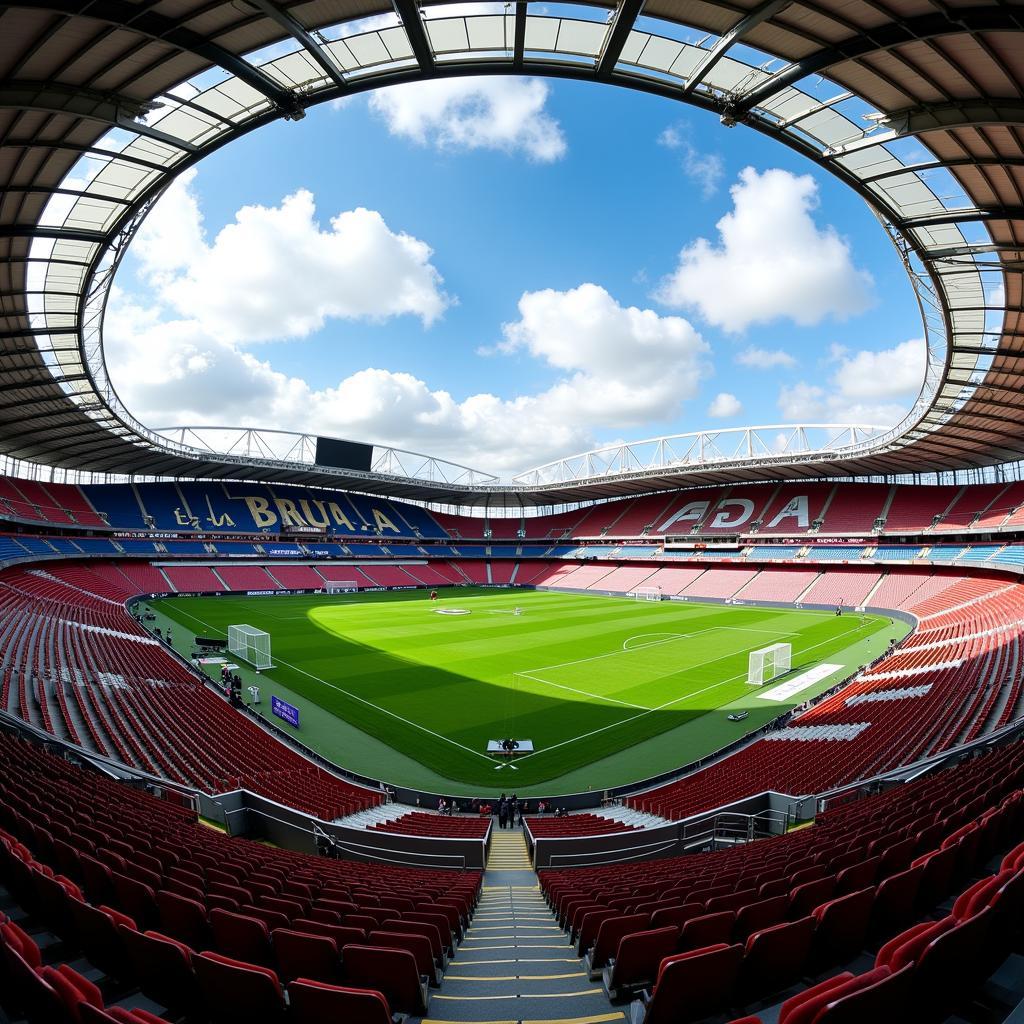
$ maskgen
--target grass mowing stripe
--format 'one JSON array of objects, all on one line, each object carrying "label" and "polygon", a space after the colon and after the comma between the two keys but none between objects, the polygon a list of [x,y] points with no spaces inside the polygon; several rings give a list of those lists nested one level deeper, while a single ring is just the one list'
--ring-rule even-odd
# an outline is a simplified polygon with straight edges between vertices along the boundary
[{"label": "grass mowing stripe", "polygon": [[[165,599],[152,603],[163,627],[170,618],[179,650],[189,651],[189,630],[223,635],[231,624],[246,622],[271,633],[276,667],[260,676],[242,670],[243,677],[301,708],[302,726],[297,738],[349,769],[390,781],[444,792],[449,781],[457,795],[489,794],[497,783],[537,797],[545,781],[572,775],[577,789],[636,780],[707,754],[736,738],[736,727],[726,721],[727,710],[749,710],[747,727],[756,728],[798,702],[765,708],[745,684],[747,651],[776,639],[792,640],[794,672],[827,659],[852,670],[884,650],[884,641],[900,631],[876,616],[856,628],[828,613],[738,605],[704,605],[694,602],[651,602],[550,592],[479,590],[468,588],[442,588],[440,606],[464,608],[470,615],[442,617],[421,591],[363,594],[358,601],[324,595],[241,596]],[[498,770],[485,753],[486,741],[510,735],[533,740],[536,752]],[[544,677],[537,667],[570,665]],[[519,605],[523,615],[492,614]],[[604,775],[583,775],[595,761]],[[420,764],[429,783],[415,781]],[[547,793],[574,791],[545,787]]]},{"label": "grass mowing stripe", "polygon": [[[552,747],[526,755],[519,759],[520,763],[528,759],[597,734],[605,729],[615,728],[646,716],[683,701],[691,699],[704,693],[746,677],[746,672],[730,679],[715,683],[701,690],[694,691],[658,707],[646,710],[639,715],[634,716],[619,723],[614,723],[600,730],[574,737]],[[824,641],[813,648],[806,648],[805,651],[813,649],[831,641]],[[849,633],[861,628],[859,626],[845,632]],[[748,653],[757,648],[750,648],[745,652]]]},{"label": "grass mowing stripe", "polygon": [[[420,729],[436,738],[453,744],[490,762],[490,758],[483,752],[476,751],[438,733],[371,702],[339,686],[312,674],[297,666],[278,658],[272,659],[280,664],[334,689],[357,701],[367,705],[384,714],[395,718],[415,728]],[[212,628],[209,623],[204,622],[194,616],[190,616],[203,625]],[[214,631],[227,635],[226,631],[219,630]]]}]

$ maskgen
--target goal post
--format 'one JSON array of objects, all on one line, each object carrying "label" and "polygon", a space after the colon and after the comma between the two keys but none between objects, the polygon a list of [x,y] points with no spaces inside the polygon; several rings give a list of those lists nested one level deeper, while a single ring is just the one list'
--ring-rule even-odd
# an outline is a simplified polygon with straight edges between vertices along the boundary
[{"label": "goal post", "polygon": [[790,671],[792,651],[790,643],[778,643],[768,647],[750,652],[748,662],[748,685],[760,686]]},{"label": "goal post", "polygon": [[662,592],[661,587],[641,587],[636,589],[633,594],[635,600],[660,601],[662,597]]},{"label": "goal post", "polygon": [[249,663],[258,670],[271,668],[271,638],[269,633],[245,624],[237,624],[228,626],[228,650],[231,655]]},{"label": "goal post", "polygon": [[351,593],[358,593],[358,585],[355,580],[341,581],[329,580],[325,582],[325,592],[328,594]]}]

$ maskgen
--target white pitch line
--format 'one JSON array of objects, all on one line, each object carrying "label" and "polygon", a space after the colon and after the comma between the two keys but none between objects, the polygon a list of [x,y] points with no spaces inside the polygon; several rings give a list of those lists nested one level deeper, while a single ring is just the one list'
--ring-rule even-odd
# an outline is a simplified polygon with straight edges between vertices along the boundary
[{"label": "white pitch line", "polygon": [[[395,719],[479,757],[492,764],[491,758],[486,754],[468,747],[441,734],[437,733],[418,723],[414,722],[369,701],[343,688],[314,675],[297,666],[276,658],[277,664],[290,668],[314,680],[334,689],[359,702]],[[182,612],[208,629],[223,635],[228,635],[224,631],[215,627],[201,619],[182,609]]]},{"label": "white pitch line", "polygon": [[596,700],[602,700],[618,704],[640,710],[643,706],[620,700],[616,698],[595,694],[557,683],[535,676],[528,672],[519,672],[512,675],[515,677],[524,677],[545,685],[554,687],[578,694]]},{"label": "white pitch line", "polygon": [[[667,635],[669,639],[661,641],[656,641],[633,648],[624,648],[620,651],[613,651],[603,655],[599,655],[558,666],[550,666],[555,668],[584,663],[613,655],[629,653],[672,642],[676,640],[690,638],[706,632],[721,629],[734,629],[743,631],[743,627],[708,627],[707,629],[691,634],[642,634],[636,636],[655,635]],[[601,700],[644,711],[657,710],[609,696],[596,694],[574,688],[545,679],[527,672],[513,673],[513,677],[522,676],[546,685],[576,693],[595,700]],[[734,651],[714,661],[724,660],[744,651],[753,650],[753,648],[741,648],[740,651]],[[769,632],[772,636],[792,635],[796,634],[757,630],[757,632]],[[669,674],[677,674],[685,670],[681,669]],[[544,671],[544,668],[532,671]],[[712,662],[704,664],[715,664]]]},{"label": "white pitch line", "polygon": [[[648,646],[653,646],[659,643],[668,642],[672,640],[679,639],[692,635],[693,634],[682,634],[665,631],[632,635],[623,641],[622,648],[623,652],[636,650],[640,650]],[[658,636],[667,638],[667,640],[659,641],[653,641],[649,644],[640,644],[634,647],[626,647],[633,640],[640,640],[644,638]]]},{"label": "white pitch line", "polygon": [[[690,633],[682,634],[663,634],[669,638],[661,641],[656,641],[633,648],[615,650],[601,654],[556,664],[535,668],[518,673],[525,675],[532,673],[539,673],[596,661],[612,657],[618,657],[635,651],[667,644],[678,640],[692,638],[712,631],[725,630],[764,633],[777,637],[784,636],[796,636],[798,633],[775,630],[755,630],[744,627],[714,626]],[[625,642],[638,636],[655,635],[659,634],[639,634],[628,638]]]},{"label": "white pitch line", "polygon": [[[596,661],[611,657],[620,656],[625,653],[630,653],[634,649],[628,650],[615,650],[601,654],[556,664],[531,669],[518,674],[538,673]],[[691,638],[721,627],[710,627],[690,634],[675,634],[670,639],[663,641],[656,641],[635,649],[642,649],[672,642],[679,639]]]},{"label": "white pitch line", "polygon": [[[546,753],[563,746],[567,745],[628,723],[669,707],[675,704],[745,677],[741,674],[708,686],[700,690],[691,692],[641,713],[581,735],[572,738],[523,756],[519,758],[520,764],[524,761],[539,754]],[[859,625],[844,632],[812,646],[804,649],[801,654],[808,652],[863,628]]]}]

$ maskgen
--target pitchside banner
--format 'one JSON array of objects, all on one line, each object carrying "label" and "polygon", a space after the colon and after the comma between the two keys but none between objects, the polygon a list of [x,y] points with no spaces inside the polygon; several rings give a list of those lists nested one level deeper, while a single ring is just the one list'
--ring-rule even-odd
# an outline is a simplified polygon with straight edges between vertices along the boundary
[{"label": "pitchside banner", "polygon": [[295,707],[275,696],[271,696],[271,709],[273,714],[283,719],[295,728],[299,728],[299,710]]}]

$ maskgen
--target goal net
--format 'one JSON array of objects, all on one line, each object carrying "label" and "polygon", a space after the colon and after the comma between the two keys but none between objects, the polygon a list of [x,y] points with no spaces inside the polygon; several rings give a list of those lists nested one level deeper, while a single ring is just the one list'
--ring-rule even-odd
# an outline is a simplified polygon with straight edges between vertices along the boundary
[{"label": "goal net", "polygon": [[270,634],[245,624],[228,626],[228,651],[234,656],[251,664],[257,669],[271,668],[271,641]]},{"label": "goal net", "polygon": [[662,592],[660,587],[642,587],[633,592],[635,600],[660,601],[662,596]]},{"label": "goal net", "polygon": [[751,685],[760,686],[790,671],[791,665],[791,643],[778,643],[762,649],[750,652],[748,666],[748,678],[747,683]]},{"label": "goal net", "polygon": [[358,593],[358,585],[356,581],[326,581],[326,594],[349,593]]}]

